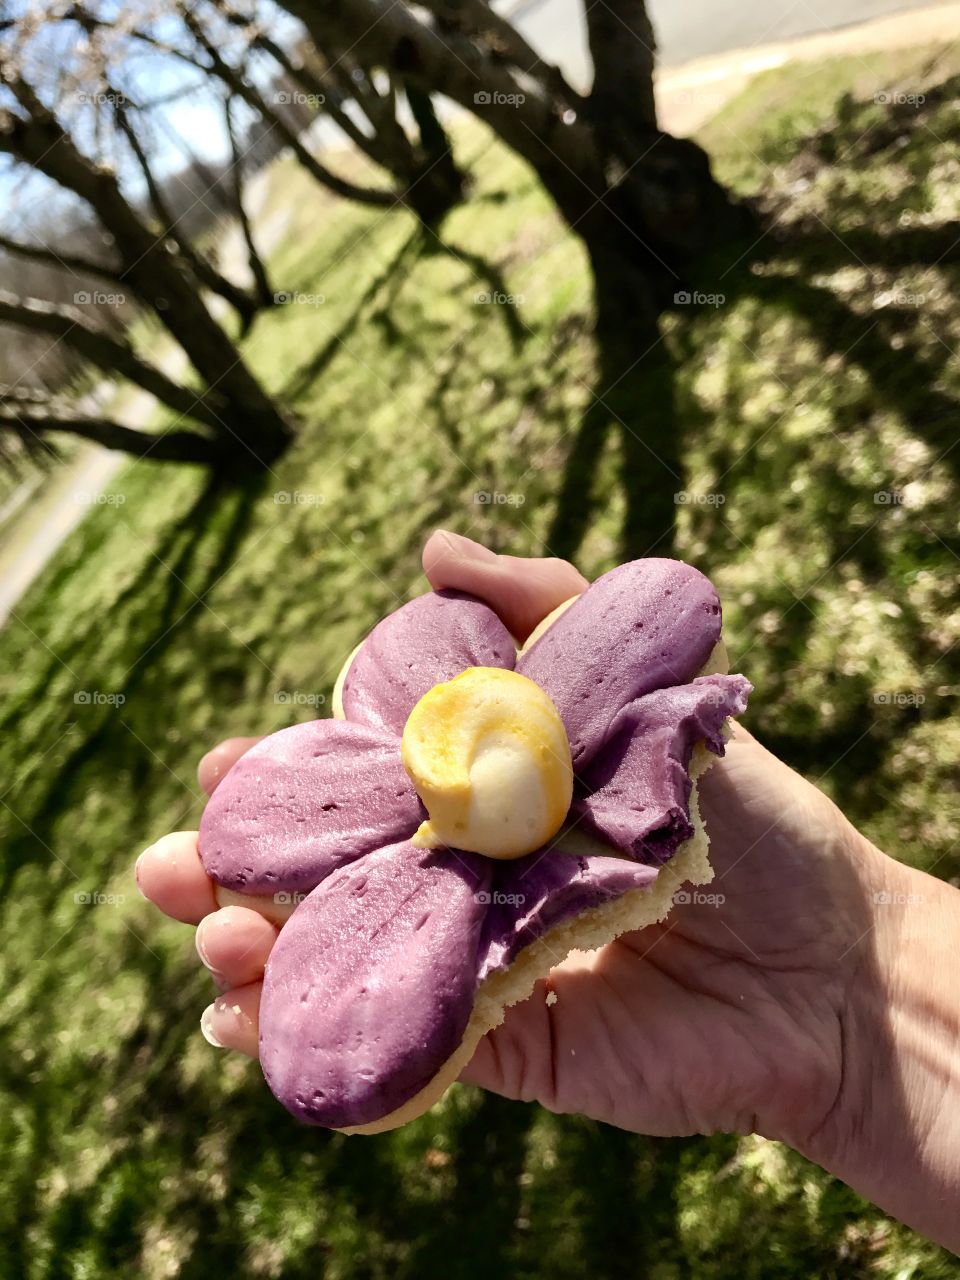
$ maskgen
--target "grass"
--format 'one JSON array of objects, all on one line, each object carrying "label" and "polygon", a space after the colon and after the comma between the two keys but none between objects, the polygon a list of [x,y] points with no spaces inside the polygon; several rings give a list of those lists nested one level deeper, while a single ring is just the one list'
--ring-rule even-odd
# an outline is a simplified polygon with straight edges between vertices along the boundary
[{"label": "grass", "polygon": [[[300,416],[300,440],[262,481],[224,491],[197,469],[130,464],[112,485],[123,501],[91,509],[0,634],[4,948],[0,981],[0,1133],[7,1183],[0,1207],[0,1274],[20,1277],[317,1276],[717,1277],[953,1277],[958,1264],[789,1151],[758,1139],[647,1140],[457,1087],[430,1115],[394,1134],[363,1142],[299,1129],[271,1100],[254,1065],[217,1056],[196,1034],[197,1014],[211,996],[185,928],[161,921],[135,894],[130,868],[137,850],[167,829],[194,826],[201,810],[193,762],[217,738],[268,731],[315,714],[344,656],[373,621],[422,588],[417,558],[424,535],[439,522],[523,554],[544,551],[566,458],[597,389],[586,260],[526,168],[470,129],[462,142],[476,189],[435,240],[422,241],[408,219],[330,204],[289,164],[276,171],[296,218],[272,265],[276,284],[300,299],[261,320],[247,346],[252,365]],[[893,65],[898,82],[930,86],[959,70],[956,53],[914,51],[883,62],[855,59],[762,75],[703,132],[722,174],[744,191],[767,188],[782,229],[735,262],[718,260],[699,287],[726,295],[724,305],[676,315],[667,325],[683,433],[676,550],[711,573],[725,599],[728,646],[758,687],[747,723],[836,797],[874,840],[902,858],[957,880],[960,807],[950,785],[957,755],[956,459],[942,454],[958,389],[956,254],[929,251],[956,215],[955,106],[916,110],[882,147],[874,94]],[[578,559],[591,576],[635,551],[627,533],[642,474],[610,433],[593,477],[593,516]]]}]

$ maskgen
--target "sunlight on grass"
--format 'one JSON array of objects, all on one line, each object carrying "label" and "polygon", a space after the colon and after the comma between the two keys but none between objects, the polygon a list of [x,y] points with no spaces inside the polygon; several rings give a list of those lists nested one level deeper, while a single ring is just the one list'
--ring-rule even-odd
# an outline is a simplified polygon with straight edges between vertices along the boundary
[{"label": "sunlight on grass", "polygon": [[[160,920],[136,895],[130,868],[138,849],[168,829],[195,825],[201,810],[193,764],[218,737],[271,731],[322,711],[343,656],[381,615],[423,588],[418,549],[438,523],[523,554],[544,552],[566,455],[597,388],[586,260],[526,168],[470,125],[460,137],[475,189],[436,237],[418,232],[411,218],[326,202],[290,161],[279,162],[271,207],[292,211],[271,274],[292,300],[259,320],[246,348],[253,367],[298,415],[299,440],[267,476],[232,491],[209,485],[199,469],[132,464],[113,483],[124,504],[92,509],[0,634],[4,777],[3,1103],[0,1124],[10,1194],[0,1209],[0,1274],[23,1277],[193,1274],[421,1276],[458,1264],[458,1275],[612,1275],[610,1257],[636,1257],[638,1276],[951,1276],[950,1261],[796,1156],[759,1139],[652,1142],[458,1088],[417,1124],[369,1143],[299,1129],[268,1096],[255,1065],[222,1058],[200,1041],[195,1024],[212,991],[197,969],[189,930]],[[725,305],[668,321],[684,436],[676,553],[702,565],[722,591],[730,652],[758,687],[747,724],[838,798],[872,838],[902,858],[959,877],[960,803],[949,785],[957,754],[956,458],[949,453],[948,407],[958,398],[956,255],[932,266],[903,259],[912,230],[955,218],[956,174],[935,141],[957,118],[949,102],[863,161],[863,136],[883,114],[841,103],[839,124],[807,147],[804,137],[831,124],[841,91],[874,92],[878,63],[855,59],[762,76],[704,132],[722,174],[746,191],[771,183],[805,233],[712,268]],[[629,493],[621,442],[606,440],[594,485],[602,499],[580,550],[583,571],[596,575],[621,557]],[[894,72],[909,84],[956,69],[932,50],[900,54]],[[864,224],[893,245],[884,259],[858,231]]]}]

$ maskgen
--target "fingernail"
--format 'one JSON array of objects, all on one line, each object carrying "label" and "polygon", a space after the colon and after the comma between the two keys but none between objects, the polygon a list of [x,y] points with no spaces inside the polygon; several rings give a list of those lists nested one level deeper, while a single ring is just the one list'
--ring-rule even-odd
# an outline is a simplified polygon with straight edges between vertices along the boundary
[{"label": "fingernail", "polygon": [[195,936],[195,946],[198,956],[205,967],[213,973],[213,967],[209,960],[203,944],[202,935],[202,930],[198,927]]},{"label": "fingernail", "polygon": [[198,956],[204,966],[210,974],[220,991],[226,990],[229,985],[224,974],[215,968],[210,961],[203,945],[201,935],[201,931],[198,927],[195,937],[195,945]]},{"label": "fingernail", "polygon": [[154,846],[152,845],[146,848],[138,857],[135,862],[134,871],[136,885],[141,896],[146,897],[140,884],[140,877],[141,869],[144,859]]},{"label": "fingernail", "polygon": [[437,529],[437,533],[445,542],[450,550],[461,558],[470,559],[478,561],[493,561],[498,559],[497,554],[486,547],[463,535],[444,529]]},{"label": "fingernail", "polygon": [[200,1021],[200,1028],[203,1036],[207,1043],[216,1048],[224,1048],[225,1046],[218,1038],[213,1030],[212,1025],[213,1016],[216,1010],[215,1004],[210,1004],[202,1013]]},{"label": "fingernail", "polygon": [[211,774],[211,781],[219,781],[220,775],[222,771],[221,767],[218,763],[218,747],[206,752],[197,765],[198,776],[205,770],[209,769]]}]

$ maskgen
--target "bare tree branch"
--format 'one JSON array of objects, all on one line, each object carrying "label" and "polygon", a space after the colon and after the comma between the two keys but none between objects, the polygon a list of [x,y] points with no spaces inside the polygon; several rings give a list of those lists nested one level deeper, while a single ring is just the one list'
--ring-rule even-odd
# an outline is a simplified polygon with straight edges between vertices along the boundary
[{"label": "bare tree branch", "polygon": [[62,307],[37,299],[21,299],[5,291],[0,291],[0,323],[7,323],[45,334],[66,343],[107,374],[119,374],[143,388],[181,415],[191,417],[219,430],[220,424],[217,416],[209,411],[198,394],[174,382],[157,368],[145,361],[125,342],[110,336],[95,326],[76,308]]},{"label": "bare tree branch", "polygon": [[167,204],[137,132],[129,118],[122,95],[114,93],[114,114],[119,128],[126,138],[134,155],[147,187],[150,201],[163,233],[175,243],[196,277],[204,286],[225,299],[236,310],[245,331],[250,327],[257,308],[257,301],[244,290],[227,279],[213,267],[203,254],[196,250],[189,237],[182,230]]},{"label": "bare tree branch", "polygon": [[264,118],[283,141],[294,153],[297,159],[317,181],[338,195],[365,204],[386,208],[398,204],[398,197],[392,192],[360,186],[338,176],[321,164],[303,142],[298,133],[288,125],[280,114],[273,109],[247,79],[223,57],[207,35],[202,25],[191,11],[188,3],[184,3],[180,14],[191,33],[210,60],[210,71],[222,81],[234,95],[245,101]]},{"label": "bare tree branch", "polygon": [[65,433],[97,443],[104,447],[159,461],[195,462],[209,465],[216,460],[220,452],[213,440],[196,433],[176,430],[161,434],[142,432],[105,418],[61,416],[22,412],[11,417],[0,410],[0,429],[12,432],[22,438],[43,436],[52,433]]},{"label": "bare tree branch", "polygon": [[494,54],[510,60],[520,71],[538,80],[544,87],[557,93],[568,104],[575,107],[584,102],[582,95],[572,88],[557,65],[546,63],[512,23],[494,10],[486,0],[425,0],[425,5],[447,29],[477,35],[487,43]]},{"label": "bare tree branch", "polygon": [[158,238],[126,198],[113,171],[89,160],[9,59],[0,52],[0,72],[24,115],[0,111],[0,149],[40,172],[87,203],[110,234],[121,262],[123,279],[154,312],[187,355],[206,387],[201,405],[187,388],[179,387],[148,365],[145,373],[166,403],[211,424],[240,443],[251,460],[264,466],[284,449],[292,437],[292,429],[248,368],[239,350],[209,312],[195,280],[162,238]]},{"label": "bare tree branch", "polygon": [[265,264],[256,244],[251,221],[247,213],[244,201],[244,170],[243,159],[233,122],[231,96],[224,97],[224,121],[231,152],[231,161],[229,172],[233,193],[233,205],[247,249],[248,264],[255,283],[257,294],[263,305],[271,305],[275,299]]},{"label": "bare tree branch", "polygon": [[117,268],[105,265],[72,253],[16,240],[0,232],[0,248],[3,252],[48,266],[65,270],[79,276],[94,276],[118,284],[122,282]]}]

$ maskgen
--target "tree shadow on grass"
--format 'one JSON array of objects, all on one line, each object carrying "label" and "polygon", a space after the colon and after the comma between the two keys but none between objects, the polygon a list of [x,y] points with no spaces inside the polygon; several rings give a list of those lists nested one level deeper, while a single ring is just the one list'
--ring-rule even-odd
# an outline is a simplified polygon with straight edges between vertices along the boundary
[{"label": "tree shadow on grass", "polygon": [[[812,185],[817,174],[835,164],[884,164],[910,175],[899,203],[883,210],[887,229],[880,229],[877,205],[867,189],[830,192],[816,212],[779,221],[793,200],[789,193],[766,199],[767,236],[720,246],[697,270],[699,289],[721,288],[728,300],[754,296],[775,311],[787,308],[804,321],[824,352],[864,371],[879,405],[892,407],[957,472],[955,444],[960,405],[943,380],[950,345],[924,341],[922,326],[911,341],[903,337],[918,317],[900,306],[873,310],[872,287],[862,314],[834,288],[815,279],[817,273],[852,268],[948,267],[960,260],[960,225],[954,217],[918,227],[898,218],[902,208],[909,209],[917,175],[937,163],[937,134],[927,126],[932,111],[952,99],[957,77],[928,88],[922,110],[891,96],[889,108],[878,115],[876,102],[841,102],[834,122],[799,145],[784,180]],[[548,542],[553,553],[574,558],[605,494],[594,491],[603,450],[617,436],[619,448],[618,486],[625,513],[619,550],[621,558],[659,552],[669,555],[675,534],[674,492],[683,490],[684,461],[692,435],[687,415],[675,407],[676,360],[696,361],[699,352],[689,343],[685,355],[674,355],[654,334],[616,332],[598,333],[598,367],[593,396],[569,448]],[[679,313],[685,328],[697,312],[687,305]],[[597,289],[616,288],[604,281]]]},{"label": "tree shadow on grass", "polygon": [[384,311],[389,309],[423,251],[425,235],[421,227],[413,230],[381,272],[372,280],[349,316],[333,336],[290,376],[283,389],[284,398],[296,403],[324,373],[343,345],[356,330],[367,314],[370,304],[385,290],[379,309]]},{"label": "tree shadow on grass", "polygon": [[653,555],[669,555],[674,542],[675,494],[683,488],[682,442],[675,410],[673,360],[661,342],[648,343],[648,352],[638,359],[636,350],[619,339],[606,339],[599,347],[599,374],[587,408],[568,452],[547,543],[551,554],[573,560],[597,512],[610,496],[599,491],[597,472],[612,436],[619,446],[619,477],[624,509],[618,555],[622,561]]},{"label": "tree shadow on grass", "polygon": [[807,325],[807,331],[823,352],[824,358],[839,353],[846,367],[860,368],[870,382],[875,403],[889,407],[902,418],[904,424],[960,477],[960,456],[952,447],[957,443],[960,420],[960,401],[943,388],[943,376],[952,352],[939,341],[932,344],[927,354],[905,336],[916,322],[916,313],[892,305],[870,315],[860,314],[829,288],[795,276],[765,272],[742,282],[745,291],[758,300],[792,312]]},{"label": "tree shadow on grass", "polygon": [[[390,344],[409,345],[410,337],[401,330],[394,317],[398,297],[405,283],[419,261],[434,255],[446,255],[465,265],[477,280],[488,285],[490,294],[507,296],[507,287],[503,274],[482,256],[462,247],[449,244],[432,231],[418,225],[413,230],[381,272],[371,281],[351,313],[335,333],[288,380],[283,390],[284,397],[295,404],[327,370],[333,360],[363,322],[379,325]],[[497,305],[492,308],[505,326],[515,350],[519,349],[527,333],[511,305]]]},{"label": "tree shadow on grass", "polygon": [[[250,474],[228,481],[211,474],[187,511],[171,523],[150,556],[146,556],[139,571],[109,606],[109,639],[103,635],[103,618],[93,618],[86,636],[78,637],[71,653],[71,668],[80,680],[88,661],[90,670],[108,670],[106,650],[123,671],[107,702],[84,705],[83,733],[71,733],[66,756],[32,779],[17,803],[17,829],[7,845],[0,871],[0,882],[5,886],[21,867],[37,861],[46,863],[56,842],[56,826],[72,795],[79,805],[83,798],[82,776],[91,765],[101,775],[115,769],[118,777],[139,761],[143,785],[148,785],[151,767],[141,752],[131,757],[131,730],[127,727],[123,709],[134,704],[139,690],[204,605],[204,598],[232,564],[248,528],[255,503],[270,479],[264,474]],[[43,706],[47,684],[64,664],[54,654],[37,684],[24,691],[20,704]]]},{"label": "tree shadow on grass", "polygon": [[521,320],[516,307],[506,299],[511,297],[504,272],[490,261],[462,245],[454,244],[435,235],[430,238],[426,248],[427,253],[444,254],[467,267],[478,282],[487,285],[487,289],[479,293],[474,301],[479,305],[491,305],[503,323],[514,351],[518,352],[529,336],[529,332]]},{"label": "tree shadow on grass", "polygon": [[510,1255],[521,1198],[521,1176],[525,1159],[527,1135],[536,1113],[533,1107],[481,1093],[463,1121],[455,1125],[449,1136],[452,1188],[440,1211],[421,1215],[410,1238],[414,1245],[399,1274],[412,1280],[424,1276],[448,1276],[460,1280],[509,1274]]}]

